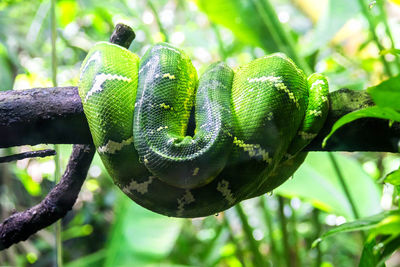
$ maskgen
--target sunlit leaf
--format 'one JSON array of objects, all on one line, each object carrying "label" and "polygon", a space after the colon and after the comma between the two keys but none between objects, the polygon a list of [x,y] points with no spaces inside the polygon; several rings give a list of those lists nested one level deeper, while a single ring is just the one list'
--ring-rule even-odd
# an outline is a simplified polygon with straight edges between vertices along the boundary
[{"label": "sunlit leaf", "polygon": [[392,108],[396,110],[400,110],[400,74],[384,81],[378,85],[368,88],[367,91],[371,96],[373,100],[378,106],[383,107],[387,107]]},{"label": "sunlit leaf", "polygon": [[64,26],[63,27],[67,25],[71,22],[76,20],[76,16],[78,11],[78,2],[76,1],[69,0],[66,0],[62,1],[58,1],[57,6],[59,12],[58,13],[58,18],[60,22],[60,26]]},{"label": "sunlit leaf", "polygon": [[381,234],[384,235],[398,235],[400,232],[400,212],[398,211],[397,210],[396,214],[389,215],[384,218],[378,223],[374,229],[373,228],[372,234],[376,236]]},{"label": "sunlit leaf", "polygon": [[384,49],[380,51],[380,54],[383,55],[390,54],[395,55],[400,54],[400,49],[390,48],[388,49]]},{"label": "sunlit leaf", "polygon": [[275,43],[272,40],[271,34],[261,17],[257,8],[252,0],[248,1],[234,0],[229,1],[223,0],[196,0],[195,2],[203,12],[207,14],[208,18],[216,24],[221,24],[229,29],[244,43],[262,47],[270,52],[278,51],[279,50]]},{"label": "sunlit leaf", "polygon": [[309,37],[306,42],[302,46],[302,54],[309,55],[325,45],[330,41],[349,19],[353,18],[354,16],[358,14],[360,9],[357,1],[339,0],[328,0],[329,4],[321,16],[314,29]]},{"label": "sunlit leaf", "polygon": [[400,170],[396,170],[390,173],[384,178],[383,182],[385,183],[389,183],[393,185],[398,186],[400,185]]},{"label": "sunlit leaf", "polygon": [[335,122],[329,134],[325,138],[322,145],[324,147],[327,141],[340,127],[353,121],[362,118],[371,117],[390,120],[396,121],[400,121],[400,113],[395,110],[391,108],[387,107],[372,106],[349,113],[345,115]]}]

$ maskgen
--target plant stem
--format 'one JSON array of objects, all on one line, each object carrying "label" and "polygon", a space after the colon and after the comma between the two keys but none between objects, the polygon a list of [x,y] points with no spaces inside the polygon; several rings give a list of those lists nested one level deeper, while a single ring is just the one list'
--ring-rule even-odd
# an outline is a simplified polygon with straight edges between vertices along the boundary
[{"label": "plant stem", "polygon": [[260,252],[259,247],[258,241],[254,239],[253,233],[253,229],[251,227],[248,223],[247,218],[240,203],[236,205],[235,204],[235,209],[241,221],[243,230],[245,234],[245,236],[253,253],[254,257],[255,266],[266,266],[267,263],[265,262],[263,257]]},{"label": "plant stem", "polygon": [[344,177],[334,155],[330,152],[328,152],[328,155],[338,179],[349,203],[351,207],[353,215],[355,219],[359,219],[360,218],[359,213],[354,202],[347,185],[344,179]]},{"label": "plant stem", "polygon": [[165,42],[168,42],[169,40],[167,33],[161,22],[160,17],[159,19],[158,13],[155,7],[152,2],[152,1],[149,0],[147,3],[150,9],[151,9],[154,16],[156,20],[158,27],[160,31],[164,36],[165,40]]},{"label": "plant stem", "polygon": [[273,228],[271,215],[265,202],[266,201],[264,195],[259,197],[259,201],[263,214],[269,235],[270,252],[272,256],[273,260],[273,263],[277,266],[281,266],[281,258],[280,254],[278,250],[278,247],[275,241],[273,234]]},{"label": "plant stem", "polygon": [[266,26],[270,32],[273,39],[278,47],[287,53],[299,66],[307,75],[313,73],[310,67],[303,57],[300,57],[296,51],[294,41],[291,35],[287,31],[280,21],[274,9],[269,0],[264,0],[260,1],[258,0],[254,0],[257,10],[262,18]]},{"label": "plant stem", "polygon": [[290,203],[289,201],[289,205],[290,207],[292,212],[291,221],[291,230],[293,238],[293,257],[296,266],[301,266],[301,262],[299,250],[298,240],[298,236],[296,228],[296,224],[297,220],[296,211]]},{"label": "plant stem", "polygon": [[278,196],[279,208],[279,212],[278,214],[280,219],[280,223],[282,235],[282,241],[285,255],[284,256],[286,261],[286,265],[287,267],[291,267],[293,266],[292,262],[291,257],[289,242],[289,237],[288,232],[286,227],[287,225],[287,221],[284,212],[284,205],[285,200],[282,196]]},{"label": "plant stem", "polygon": [[[386,12],[384,6],[384,1],[382,0],[377,0],[377,4],[379,8],[381,17],[381,20],[385,28],[385,31],[390,41],[390,47],[391,49],[395,49],[395,43],[389,26],[388,23]],[[395,61],[398,69],[400,72],[400,59],[398,54],[396,52],[394,55],[396,59]]]},{"label": "plant stem", "polygon": [[[56,41],[57,37],[56,20],[56,11],[55,13],[56,0],[51,0],[51,12],[50,10],[51,18],[50,16],[51,24],[50,22],[51,28],[51,45],[52,79],[53,87],[57,87],[57,58]],[[55,224],[56,246],[56,261],[58,267],[63,267],[62,252],[62,242],[61,233],[62,229],[61,220],[58,220]],[[59,149],[58,145],[54,145],[54,149],[56,153],[54,160],[55,160],[55,171],[54,175],[56,185],[60,179],[60,156]]]},{"label": "plant stem", "polygon": [[[315,235],[314,240],[316,240],[320,236],[322,228],[322,226],[319,220],[319,210],[315,208],[314,207],[312,211],[313,221],[313,227],[315,231]],[[320,266],[322,262],[322,255],[320,247],[320,243],[319,241],[315,248],[317,251],[317,255],[315,263],[315,267],[320,267]]]},{"label": "plant stem", "polygon": [[[360,216],[354,201],[351,195],[347,185],[344,179],[344,177],[338,164],[335,157],[334,157],[333,153],[329,152],[328,151],[328,155],[333,166],[335,172],[337,176],[342,188],[351,207],[353,215],[355,219],[359,219],[361,217]],[[363,231],[360,232],[360,233],[363,240],[365,240],[365,235]]]},{"label": "plant stem", "polygon": [[223,224],[228,231],[231,242],[235,245],[236,249],[235,254],[236,254],[238,259],[241,263],[243,267],[247,266],[246,265],[244,260],[245,258],[241,247],[240,244],[236,238],[234,233],[230,225],[229,221],[226,216],[223,216]]},{"label": "plant stem", "polygon": [[[375,30],[376,27],[374,19],[368,9],[367,5],[366,5],[364,0],[358,0],[361,9],[363,14],[367,20],[370,32],[372,35],[373,40],[377,46],[380,51],[384,50],[384,48],[380,42]],[[384,66],[386,74],[389,76],[392,76],[392,72],[389,65],[384,56],[385,55],[380,55],[380,58]]]},{"label": "plant stem", "polygon": [[226,60],[227,54],[225,49],[224,46],[219,30],[218,31],[218,26],[211,22],[211,25],[214,32],[216,36],[218,44],[218,46],[221,58],[224,62]]}]

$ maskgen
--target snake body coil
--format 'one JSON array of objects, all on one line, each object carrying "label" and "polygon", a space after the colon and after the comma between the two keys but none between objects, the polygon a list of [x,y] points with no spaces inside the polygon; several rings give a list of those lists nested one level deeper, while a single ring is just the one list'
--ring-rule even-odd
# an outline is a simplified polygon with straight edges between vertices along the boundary
[{"label": "snake body coil", "polygon": [[[125,48],[106,42],[100,42],[91,49],[82,65],[79,87],[79,92],[95,145],[106,168],[116,184],[133,200],[146,208],[165,215],[179,217],[194,217],[205,216],[222,211],[245,199],[257,196],[272,190],[288,179],[303,161],[307,153],[300,152],[316,135],[324,123],[328,109],[328,84],[323,75],[315,74],[308,77],[284,54],[274,54],[254,60],[234,71],[222,62],[210,65],[199,80],[190,59],[181,50],[164,43],[153,45],[141,59]],[[196,129],[193,136],[187,135],[187,126],[194,104]]]}]

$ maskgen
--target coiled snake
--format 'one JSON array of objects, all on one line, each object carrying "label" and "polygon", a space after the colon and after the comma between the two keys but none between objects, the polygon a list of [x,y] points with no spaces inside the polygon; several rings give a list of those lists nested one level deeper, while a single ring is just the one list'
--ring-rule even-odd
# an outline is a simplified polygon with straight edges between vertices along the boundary
[{"label": "coiled snake", "polygon": [[[165,215],[177,217],[197,217],[210,215],[224,210],[243,200],[269,192],[288,179],[304,160],[306,153],[301,151],[317,134],[324,123],[328,109],[328,83],[324,76],[316,73],[308,77],[286,56],[280,53],[264,56],[238,68],[234,71],[223,62],[215,63],[208,67],[198,81],[196,71],[187,55],[182,51],[166,43],[156,44],[147,51],[142,59],[122,46],[100,41],[90,50],[81,67],[79,92],[95,146],[107,170],[114,181],[131,199],[146,208]],[[187,135],[187,127],[193,105],[195,112],[195,130],[193,136]]]}]

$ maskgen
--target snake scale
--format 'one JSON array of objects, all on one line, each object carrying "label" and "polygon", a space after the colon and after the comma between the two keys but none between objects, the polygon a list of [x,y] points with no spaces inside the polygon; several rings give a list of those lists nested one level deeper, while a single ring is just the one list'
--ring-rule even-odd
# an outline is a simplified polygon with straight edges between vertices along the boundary
[{"label": "snake scale", "polygon": [[[313,74],[308,77],[286,55],[279,53],[268,55],[250,62],[233,70],[222,62],[214,63],[207,68],[199,79],[189,57],[182,51],[166,43],[160,43],[150,47],[141,60],[137,55],[118,45],[106,42],[99,42],[89,52],[81,67],[79,91],[94,143],[105,167],[116,184],[133,200],[144,207],[161,214],[177,217],[197,217],[210,215],[225,210],[243,200],[261,195],[274,189],[288,179],[305,159],[306,153],[301,151],[317,134],[324,123],[328,110],[328,82],[322,74]],[[188,125],[194,107],[195,133],[188,133]]]}]

